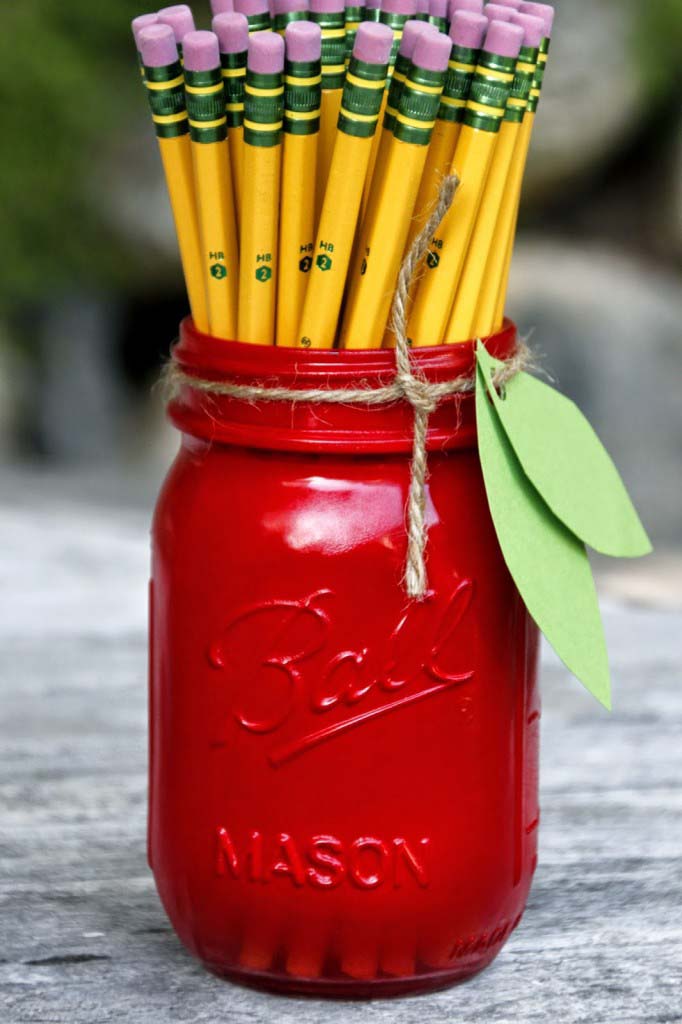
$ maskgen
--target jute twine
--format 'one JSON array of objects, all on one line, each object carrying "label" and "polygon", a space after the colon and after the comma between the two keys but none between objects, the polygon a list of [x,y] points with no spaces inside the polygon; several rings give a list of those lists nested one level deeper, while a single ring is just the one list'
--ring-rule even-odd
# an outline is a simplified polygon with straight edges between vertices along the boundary
[{"label": "jute twine", "polygon": [[[425,520],[427,468],[427,440],[429,417],[443,399],[472,392],[475,388],[475,376],[461,376],[446,382],[429,382],[411,364],[407,327],[408,302],[411,285],[417,276],[432,239],[453,201],[459,182],[454,174],[443,179],[438,199],[427,222],[410,249],[401,268],[391,314],[391,328],[395,335],[396,374],[390,384],[376,387],[324,388],[295,389],[278,385],[237,383],[201,379],[184,373],[174,361],[168,364],[164,376],[165,393],[172,399],[184,386],[211,396],[224,396],[248,402],[320,403],[383,406],[405,399],[411,406],[414,414],[413,440],[409,492],[406,512],[407,552],[403,584],[409,598],[422,602],[428,592],[425,556],[428,529]],[[529,364],[529,351],[522,343],[513,357],[504,364],[494,378],[494,386],[501,387]]]}]

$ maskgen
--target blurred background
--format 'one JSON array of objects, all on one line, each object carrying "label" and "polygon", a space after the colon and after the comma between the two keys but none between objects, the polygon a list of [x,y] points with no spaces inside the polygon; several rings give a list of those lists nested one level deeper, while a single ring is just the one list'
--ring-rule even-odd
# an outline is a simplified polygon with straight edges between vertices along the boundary
[{"label": "blurred background", "polygon": [[[129,28],[130,18],[146,9],[141,0],[96,4],[80,0],[5,0],[0,53],[4,157],[0,164],[0,458],[8,501],[22,488],[56,496],[65,492],[149,507],[178,440],[164,421],[160,395],[152,389],[186,306],[158,155]],[[682,0],[559,0],[552,55],[536,130],[508,310],[541,353],[559,388],[579,403],[616,459],[660,553],[682,546],[682,289],[679,284],[682,261]],[[198,0],[193,8],[201,28],[209,23],[208,1]]]}]

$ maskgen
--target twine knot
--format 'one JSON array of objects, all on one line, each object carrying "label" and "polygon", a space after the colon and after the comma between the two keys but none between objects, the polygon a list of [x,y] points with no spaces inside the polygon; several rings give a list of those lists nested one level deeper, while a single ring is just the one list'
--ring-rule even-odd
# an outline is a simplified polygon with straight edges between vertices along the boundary
[{"label": "twine knot", "polygon": [[[459,182],[455,174],[444,177],[436,204],[426,223],[410,248],[401,267],[391,313],[391,328],[395,336],[396,373],[392,383],[375,388],[320,388],[294,389],[278,385],[238,384],[228,381],[203,380],[184,373],[174,361],[166,367],[164,380],[168,397],[172,398],[184,386],[208,395],[225,396],[247,402],[272,402],[387,405],[403,399],[412,407],[414,415],[412,456],[406,517],[407,551],[403,582],[408,597],[421,602],[426,597],[428,586],[425,557],[428,529],[426,523],[427,442],[429,418],[442,399],[471,392],[475,389],[475,377],[460,377],[446,382],[430,382],[412,368],[407,330],[409,294],[434,235],[453,202]],[[503,365],[492,383],[500,388],[530,363],[530,354],[525,345],[520,343],[514,356]]]},{"label": "twine knot", "polygon": [[435,411],[439,401],[438,396],[434,394],[432,387],[429,381],[414,375],[410,373],[396,375],[396,382],[408,402],[416,412],[420,412],[428,416]]}]

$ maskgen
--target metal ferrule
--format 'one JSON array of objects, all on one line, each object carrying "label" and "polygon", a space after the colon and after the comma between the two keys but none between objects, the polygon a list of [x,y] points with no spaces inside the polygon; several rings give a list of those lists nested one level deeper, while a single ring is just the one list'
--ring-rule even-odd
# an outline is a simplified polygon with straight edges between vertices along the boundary
[{"label": "metal ferrule", "polygon": [[375,132],[386,82],[387,65],[366,64],[352,57],[350,62],[342,97],[341,108],[338,120],[338,129],[349,135],[364,138],[372,137]]},{"label": "metal ferrule", "polygon": [[156,133],[159,138],[172,138],[187,134],[189,130],[189,124],[185,101],[184,82],[181,65],[179,61],[162,68],[143,68],[148,98]]},{"label": "metal ferrule", "polygon": [[405,24],[409,19],[409,15],[401,14],[382,10],[379,13],[378,21],[389,26],[393,32],[393,40],[389,62],[389,78],[391,75],[396,62]]},{"label": "metal ferrule", "polygon": [[440,17],[429,15],[428,14],[426,19],[428,23],[433,25],[441,32],[447,34],[449,27],[449,23],[447,18]]},{"label": "metal ferrule", "polygon": [[284,131],[293,135],[311,135],[319,131],[320,121],[319,115],[321,99],[321,68],[320,61],[312,62],[294,62],[287,61],[285,65],[284,80]]},{"label": "metal ferrule", "polygon": [[284,36],[287,26],[293,22],[309,20],[309,13],[306,9],[301,11],[291,11],[272,16],[272,30],[283,36]]},{"label": "metal ferrule", "polygon": [[412,65],[401,92],[394,133],[394,137],[400,141],[424,146],[429,144],[439,107],[446,71],[436,72]]},{"label": "metal ferrule", "polygon": [[461,123],[464,119],[466,105],[479,55],[479,51],[453,44],[447,71],[438,114],[438,119],[457,123]]},{"label": "metal ferrule", "polygon": [[221,66],[207,71],[184,71],[186,103],[192,141],[205,144],[223,141],[227,134],[225,107],[225,97]]},{"label": "metal ferrule", "polygon": [[529,101],[538,58],[538,48],[523,47],[520,52],[519,58],[516,65],[514,79],[506,110],[504,119],[514,123],[522,123]]},{"label": "metal ferrule", "polygon": [[259,32],[271,30],[272,25],[269,11],[265,11],[263,12],[247,16],[248,29],[249,35]]},{"label": "metal ferrule", "polygon": [[497,132],[504,116],[514,78],[516,59],[499,56],[483,50],[479,57],[479,62],[473,77],[464,117],[464,124],[475,129],[493,132]]},{"label": "metal ferrule", "polygon": [[270,147],[280,144],[283,126],[284,87],[281,74],[257,74],[247,69],[244,102],[244,141],[252,146]]},{"label": "metal ferrule", "polygon": [[530,96],[527,107],[528,112],[534,114],[537,110],[540,96],[543,85],[550,44],[550,39],[546,36],[541,42],[534,76],[532,84]]},{"label": "metal ferrule", "polygon": [[389,131],[393,131],[401,94],[406,77],[411,67],[411,62],[409,58],[398,52],[393,74],[390,80],[383,122],[383,128]]},{"label": "metal ferrule", "polygon": [[344,85],[344,78],[346,70],[346,42],[345,11],[327,13],[320,13],[310,12],[309,20],[319,25],[322,35],[321,45],[322,89],[327,90],[342,89]]},{"label": "metal ferrule", "polygon": [[226,116],[228,128],[241,126],[243,122],[244,106],[244,91],[246,76],[247,50],[241,53],[221,54],[222,71],[224,87]]},{"label": "metal ferrule", "polygon": [[364,7],[351,6],[345,8],[345,57],[346,65],[349,64],[358,27],[363,21]]}]

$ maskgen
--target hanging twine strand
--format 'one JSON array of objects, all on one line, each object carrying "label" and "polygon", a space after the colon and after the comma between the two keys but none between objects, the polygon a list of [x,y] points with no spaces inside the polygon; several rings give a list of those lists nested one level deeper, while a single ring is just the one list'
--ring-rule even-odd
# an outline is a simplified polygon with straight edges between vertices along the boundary
[{"label": "hanging twine strand", "polygon": [[[403,400],[409,402],[414,414],[413,442],[409,490],[406,512],[408,544],[403,584],[408,597],[419,602],[425,598],[428,586],[425,559],[428,530],[425,520],[427,467],[427,442],[429,418],[442,399],[473,392],[475,388],[475,377],[460,377],[444,382],[430,382],[414,370],[411,362],[407,326],[410,289],[417,277],[434,235],[451,206],[459,184],[455,174],[444,177],[436,204],[426,224],[414,241],[401,267],[391,313],[391,327],[395,335],[396,374],[390,384],[377,387],[295,389],[277,385],[246,384],[200,379],[185,373],[172,360],[164,371],[164,389],[169,401],[185,387],[207,395],[222,396],[253,403],[266,402],[349,404],[372,406],[388,405]],[[499,389],[530,363],[530,354],[526,346],[520,343],[514,356],[502,366],[492,382]]]}]

